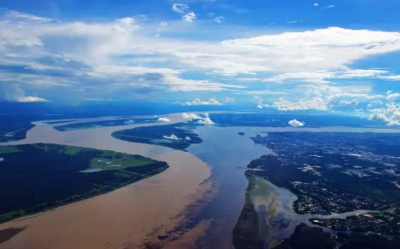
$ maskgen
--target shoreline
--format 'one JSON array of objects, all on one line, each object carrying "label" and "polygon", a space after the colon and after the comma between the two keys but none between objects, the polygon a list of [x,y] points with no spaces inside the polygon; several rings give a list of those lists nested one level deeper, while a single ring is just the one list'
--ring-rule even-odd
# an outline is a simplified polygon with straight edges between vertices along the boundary
[{"label": "shoreline", "polygon": [[165,115],[173,122],[129,125],[63,132],[59,132],[53,129],[51,124],[39,123],[27,133],[26,139],[3,144],[4,145],[21,144],[45,142],[99,149],[106,149],[131,154],[135,154],[166,162],[170,167],[166,170],[156,175],[94,197],[65,205],[25,219],[11,221],[0,224],[0,230],[12,227],[27,226],[27,229],[4,243],[0,244],[0,248],[42,248],[47,246],[53,248],[106,248],[115,247],[140,248],[148,242],[165,243],[158,239],[158,235],[163,235],[177,227],[184,222],[186,212],[188,207],[196,203],[211,186],[203,182],[209,178],[211,173],[209,166],[190,153],[162,148],[155,145],[140,144],[120,141],[111,136],[113,131],[125,129],[130,129],[143,126],[166,125],[185,121],[180,114]]}]

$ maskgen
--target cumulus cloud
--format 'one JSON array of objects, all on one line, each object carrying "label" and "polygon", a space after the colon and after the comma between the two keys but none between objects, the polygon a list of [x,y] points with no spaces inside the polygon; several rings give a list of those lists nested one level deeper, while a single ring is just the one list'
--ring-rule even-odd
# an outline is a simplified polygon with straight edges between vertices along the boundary
[{"label": "cumulus cloud", "polygon": [[12,102],[50,102],[49,100],[35,96],[27,96],[24,90],[22,89],[17,85],[6,85],[0,84],[0,100],[4,100]]},{"label": "cumulus cloud", "polygon": [[49,100],[42,98],[34,96],[26,96],[22,97],[19,97],[15,100],[18,102],[49,102]]},{"label": "cumulus cloud", "polygon": [[386,99],[390,102],[384,106],[384,107],[379,108],[371,109],[368,110],[373,114],[371,114],[369,119],[371,120],[387,122],[385,123],[389,126],[400,125],[400,104],[394,102],[394,100],[398,97],[396,93],[392,93],[390,90]]},{"label": "cumulus cloud", "polygon": [[[0,17],[0,63],[10,68],[0,72],[1,84],[18,84],[23,89],[27,89],[41,96],[41,91],[49,92],[53,89],[75,98],[110,98],[101,94],[109,93],[121,96],[137,96],[142,97],[158,92],[189,92],[193,91],[210,92],[228,91],[231,93],[261,95],[261,91],[268,94],[274,91],[264,89],[256,93],[237,83],[223,84],[220,80],[227,82],[234,78],[217,78],[221,76],[227,77],[238,76],[242,78],[254,77],[254,81],[273,82],[283,82],[290,81],[294,84],[323,84],[332,86],[336,79],[366,79],[399,80],[400,76],[388,70],[375,69],[361,70],[350,69],[352,64],[367,57],[400,51],[400,32],[346,29],[337,27],[262,35],[246,38],[217,41],[201,39],[185,39],[180,36],[164,38],[155,36],[156,30],[166,25],[135,21],[131,16],[109,21],[67,21],[61,22],[23,13],[8,13]],[[174,3],[171,9],[181,16],[191,13],[190,8],[185,4]],[[190,78],[190,72],[204,73],[204,79]],[[240,81],[244,84],[252,84],[252,81]],[[195,28],[204,29],[199,22]],[[168,26],[172,28],[175,23],[171,22]]]},{"label": "cumulus cloud", "polygon": [[[21,12],[18,21],[8,20],[9,16],[0,17],[0,36],[3,40],[0,44],[1,63],[9,63],[13,65],[9,71],[0,73],[0,81],[4,81],[10,84],[20,84],[23,89],[26,85],[37,87],[70,87],[79,85],[83,96],[89,88],[91,93],[103,93],[106,88],[114,92],[121,91],[144,92],[143,88],[148,92],[171,90],[169,91],[223,91],[241,88],[241,86],[223,84],[206,80],[183,79],[179,76],[185,70],[168,68],[171,62],[165,63],[165,67],[155,66],[150,63],[165,60],[160,58],[167,56],[173,60],[176,47],[192,47],[175,42],[166,42],[152,40],[144,35],[140,35],[141,26],[131,16],[104,23],[65,22],[36,22],[20,21]],[[136,54],[137,61],[131,56],[127,59],[113,59],[126,54]],[[158,29],[166,27],[168,23],[160,22]],[[145,58],[149,61],[143,61],[143,54],[154,54]],[[82,98],[100,98],[97,96],[85,96]],[[74,92],[77,88],[69,90]],[[30,17],[36,19],[40,17]]]},{"label": "cumulus cloud", "polygon": [[215,123],[208,117],[206,117],[202,119],[197,122],[198,124],[207,125],[212,125]]},{"label": "cumulus cloud", "polygon": [[170,122],[171,120],[165,117],[160,117],[159,119],[158,117],[158,122]]},{"label": "cumulus cloud", "polygon": [[135,124],[135,121],[133,120],[127,120],[129,121],[125,121],[124,124]]},{"label": "cumulus cloud", "polygon": [[359,103],[359,101],[355,99],[351,100],[339,100],[338,103],[339,106],[354,106],[354,107],[358,105]]},{"label": "cumulus cloud", "polygon": [[304,123],[299,121],[295,119],[291,120],[287,123],[291,126],[294,127],[303,127],[304,125]]},{"label": "cumulus cloud", "polygon": [[390,101],[392,102],[396,100],[400,95],[399,93],[394,93],[387,95],[386,100]]},{"label": "cumulus cloud", "polygon": [[188,136],[186,136],[185,140],[189,140],[188,141],[192,139]]},{"label": "cumulus cloud", "polygon": [[320,5],[317,3],[312,4],[317,7],[318,6]]},{"label": "cumulus cloud", "polygon": [[376,100],[369,102],[367,106],[369,108],[375,107],[378,106],[382,106],[383,104],[384,103],[380,100]]},{"label": "cumulus cloud", "polygon": [[189,22],[193,22],[196,18],[196,14],[193,12],[189,12],[187,13],[182,16],[183,20],[184,21]]},{"label": "cumulus cloud", "polygon": [[375,110],[377,111],[372,114],[371,115],[369,119],[372,120],[378,121],[379,120],[387,121],[386,118],[387,117],[383,114],[378,113],[378,110]]},{"label": "cumulus cloud", "polygon": [[[370,55],[386,53],[400,50],[400,33],[396,32],[390,32],[366,30],[356,30],[344,29],[336,27],[329,27],[331,28],[313,30],[302,32],[287,32],[275,35],[267,35],[244,39],[239,39],[223,41],[221,45],[231,48],[236,48],[238,52],[246,50],[250,56],[243,60],[248,65],[243,67],[240,73],[244,72],[243,68],[253,65],[253,69],[248,72],[256,72],[258,68],[250,58],[254,56],[259,59],[258,62],[263,61],[266,66],[260,71],[282,71],[282,68],[290,72],[300,72],[307,68],[315,70],[327,70],[343,68],[346,64]],[[257,53],[264,56],[256,56]]]},{"label": "cumulus cloud", "polygon": [[255,98],[258,102],[257,108],[261,109],[265,107],[269,107],[284,111],[316,110],[324,111],[337,110],[359,110],[376,105],[382,104],[382,100],[385,100],[385,95],[375,94],[371,94],[372,89],[371,86],[364,86],[358,85],[357,87],[349,86],[312,85],[300,85],[297,89],[297,91],[303,91],[303,97],[301,97],[294,95],[291,98],[289,94],[284,94],[288,97],[269,100],[270,104],[264,104],[262,98],[256,95]]},{"label": "cumulus cloud", "polygon": [[394,120],[392,120],[388,122],[387,125],[390,126],[399,126],[400,125],[400,121]]},{"label": "cumulus cloud", "polygon": [[213,20],[218,23],[221,23],[225,18],[222,16],[217,16],[219,17],[215,17]]},{"label": "cumulus cloud", "polygon": [[194,113],[182,113],[182,117],[185,119],[200,119],[202,118],[198,115]]},{"label": "cumulus cloud", "polygon": [[298,101],[292,102],[287,100],[283,98],[279,98],[279,100],[275,102],[273,102],[273,107],[274,107],[278,110],[284,111],[288,111],[309,110],[328,110],[328,106],[326,101],[322,98],[316,97],[315,98],[309,99],[301,99]]},{"label": "cumulus cloud", "polygon": [[272,107],[271,105],[262,103],[265,101],[259,96],[254,96],[254,100],[255,98],[258,102],[257,108],[259,109],[263,109],[264,107],[268,108]]},{"label": "cumulus cloud", "polygon": [[184,14],[189,11],[189,6],[187,4],[177,3],[173,3],[172,6],[172,10],[177,13],[180,14]]},{"label": "cumulus cloud", "polygon": [[226,97],[224,101],[226,103],[235,103],[236,101],[236,99],[232,97],[233,98],[229,97]]},{"label": "cumulus cloud", "polygon": [[172,134],[169,136],[163,136],[163,138],[171,140],[179,140],[179,139],[176,135]]},{"label": "cumulus cloud", "polygon": [[204,113],[197,122],[197,124],[206,125],[213,125],[214,123],[210,118],[209,114],[208,113]]},{"label": "cumulus cloud", "polygon": [[196,14],[192,11],[190,11],[189,5],[180,3],[175,3],[173,4],[172,5],[172,10],[178,14],[181,14],[182,16],[182,20],[188,22],[193,22],[196,18]]},{"label": "cumulus cloud", "polygon": [[207,101],[203,101],[199,98],[197,98],[193,101],[189,102],[185,102],[185,105],[190,105],[188,106],[193,105],[222,105],[222,103],[221,103],[217,100],[215,98],[211,98]]}]

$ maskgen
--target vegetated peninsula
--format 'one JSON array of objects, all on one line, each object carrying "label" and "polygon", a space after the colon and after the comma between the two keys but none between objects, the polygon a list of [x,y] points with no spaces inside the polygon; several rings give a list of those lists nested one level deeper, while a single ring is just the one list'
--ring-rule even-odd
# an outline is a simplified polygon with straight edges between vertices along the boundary
[{"label": "vegetated peninsula", "polygon": [[158,120],[155,118],[137,118],[133,119],[123,119],[109,120],[97,121],[80,123],[68,124],[64,125],[54,126],[54,130],[55,129],[59,131],[68,131],[82,129],[87,129],[103,127],[119,126],[146,123],[156,122]]},{"label": "vegetated peninsula", "polygon": [[26,132],[35,126],[29,122],[32,120],[21,118],[15,117],[7,119],[0,117],[0,142],[4,142],[13,141],[24,139],[26,138]]},{"label": "vegetated peninsula", "polygon": [[118,139],[127,141],[131,142],[144,143],[158,145],[180,150],[184,150],[192,144],[198,144],[202,142],[201,138],[193,132],[194,125],[190,123],[183,124],[176,124],[159,126],[141,127],[137,128],[118,131],[113,133],[112,136]]},{"label": "vegetated peninsula", "polygon": [[25,215],[44,211],[56,207],[102,194],[159,173],[167,169],[168,165],[164,162],[157,161],[140,156],[108,151],[69,146],[50,144],[34,144],[34,145],[0,146],[0,189],[0,223]]}]

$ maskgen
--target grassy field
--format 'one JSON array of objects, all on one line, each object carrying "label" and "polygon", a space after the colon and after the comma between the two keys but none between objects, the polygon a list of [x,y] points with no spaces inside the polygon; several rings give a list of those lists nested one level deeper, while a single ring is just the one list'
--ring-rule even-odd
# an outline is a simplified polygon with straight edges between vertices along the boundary
[{"label": "grassy field", "polygon": [[5,154],[14,153],[23,152],[23,151],[17,148],[18,147],[10,146],[0,146],[0,155]]},{"label": "grassy field", "polygon": [[0,163],[0,223],[9,220],[25,215],[43,211],[69,203],[84,199],[107,192],[161,172],[168,168],[168,164],[136,155],[132,155],[111,151],[107,151],[69,146],[50,144],[33,144],[35,145],[0,146],[0,157],[3,159]]}]

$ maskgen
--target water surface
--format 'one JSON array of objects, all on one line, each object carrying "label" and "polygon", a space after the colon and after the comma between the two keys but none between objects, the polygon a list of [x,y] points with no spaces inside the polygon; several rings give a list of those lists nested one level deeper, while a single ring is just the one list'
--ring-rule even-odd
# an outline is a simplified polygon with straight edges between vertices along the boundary
[{"label": "water surface", "polygon": [[41,249],[45,248],[58,249],[83,248],[87,249],[114,248],[144,248],[144,243],[151,242],[160,242],[157,237],[164,234],[185,222],[185,213],[188,206],[197,202],[209,186],[203,183],[210,175],[209,167],[198,158],[188,152],[180,151],[154,145],[133,143],[115,139],[110,135],[118,130],[144,126],[169,124],[175,122],[183,122],[182,116],[178,115],[167,115],[173,121],[169,123],[141,124],[116,127],[107,127],[91,129],[60,132],[52,128],[51,124],[36,122],[36,126],[28,132],[25,140],[6,143],[2,145],[37,143],[52,143],[114,151],[145,156],[153,159],[167,162],[170,167],[162,173],[121,188],[109,193],[61,207],[57,209],[38,215],[0,224],[0,230],[12,227],[28,226],[26,229],[6,242],[0,244],[0,248],[13,249]]}]

